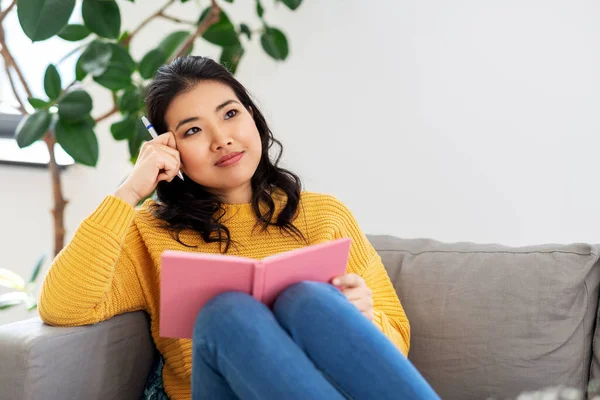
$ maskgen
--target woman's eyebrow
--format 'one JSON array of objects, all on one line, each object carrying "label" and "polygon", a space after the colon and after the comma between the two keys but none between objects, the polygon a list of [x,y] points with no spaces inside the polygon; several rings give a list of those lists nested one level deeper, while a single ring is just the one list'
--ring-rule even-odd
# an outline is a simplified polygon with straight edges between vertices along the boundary
[{"label": "woman's eyebrow", "polygon": [[215,112],[218,112],[223,108],[232,103],[236,103],[240,104],[238,101],[231,99],[224,102],[216,107]]},{"label": "woman's eyebrow", "polygon": [[187,118],[180,121],[176,127],[175,130],[176,131],[178,130],[180,126],[189,122],[190,122],[200,119],[197,117],[189,117],[191,118]]},{"label": "woman's eyebrow", "polygon": [[[237,101],[232,99],[226,101],[219,105],[215,108],[215,112],[218,112],[222,109],[230,104],[235,103],[241,104]],[[181,125],[198,120],[200,119],[197,117],[190,117],[182,120],[178,123],[175,129],[175,131],[177,131]]]}]

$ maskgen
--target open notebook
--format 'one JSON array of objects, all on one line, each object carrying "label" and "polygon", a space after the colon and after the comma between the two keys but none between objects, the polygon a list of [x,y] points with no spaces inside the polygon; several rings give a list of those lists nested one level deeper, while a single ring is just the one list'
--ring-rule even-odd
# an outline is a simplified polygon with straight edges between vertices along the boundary
[{"label": "open notebook", "polygon": [[290,285],[303,281],[330,282],[334,277],[345,274],[348,259],[351,239],[345,238],[272,255],[261,260],[220,254],[194,253],[168,250],[162,253],[160,292],[160,337],[191,338],[196,317],[205,303],[217,295],[229,291],[235,291],[249,294],[270,307],[281,292]]}]

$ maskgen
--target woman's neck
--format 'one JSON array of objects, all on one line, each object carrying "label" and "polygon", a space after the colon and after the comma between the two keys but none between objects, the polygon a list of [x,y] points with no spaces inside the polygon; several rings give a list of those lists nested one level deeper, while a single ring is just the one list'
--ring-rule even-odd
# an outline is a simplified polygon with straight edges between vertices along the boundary
[{"label": "woman's neck", "polygon": [[214,192],[221,200],[223,204],[246,204],[251,203],[252,197],[252,189],[248,181],[248,185],[228,190],[229,191]]}]

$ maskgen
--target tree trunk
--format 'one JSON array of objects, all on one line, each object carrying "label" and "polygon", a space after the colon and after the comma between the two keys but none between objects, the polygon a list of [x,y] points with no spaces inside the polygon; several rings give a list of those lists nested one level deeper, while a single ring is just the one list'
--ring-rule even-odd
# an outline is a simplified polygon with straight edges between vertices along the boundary
[{"label": "tree trunk", "polygon": [[64,246],[64,238],[65,234],[64,221],[64,210],[67,203],[63,196],[61,182],[60,169],[56,161],[54,149],[55,140],[50,132],[45,135],[44,140],[47,145],[50,158],[49,167],[51,177],[54,205],[52,212],[54,220],[54,257],[61,251]]}]

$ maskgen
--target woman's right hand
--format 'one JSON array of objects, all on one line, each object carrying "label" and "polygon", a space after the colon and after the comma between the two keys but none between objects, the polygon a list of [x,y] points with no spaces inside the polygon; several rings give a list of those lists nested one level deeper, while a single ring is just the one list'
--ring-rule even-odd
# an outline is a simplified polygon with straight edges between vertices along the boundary
[{"label": "woman's right hand", "polygon": [[142,146],[137,160],[131,173],[116,191],[115,196],[119,197],[126,201],[134,207],[140,200],[149,195],[154,191],[158,183],[165,180],[170,182],[176,177],[180,167],[180,155],[177,149],[175,138],[172,132],[167,132],[150,141],[145,142]]}]

